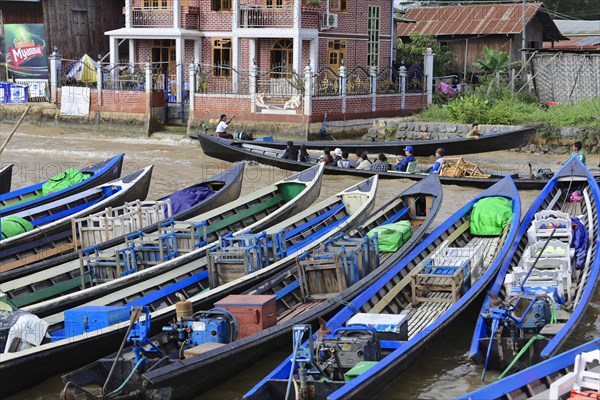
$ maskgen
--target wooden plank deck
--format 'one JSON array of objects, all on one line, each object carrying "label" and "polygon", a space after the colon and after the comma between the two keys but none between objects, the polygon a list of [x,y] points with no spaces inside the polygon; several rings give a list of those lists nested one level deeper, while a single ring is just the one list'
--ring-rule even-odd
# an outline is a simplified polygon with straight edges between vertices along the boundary
[{"label": "wooden plank deck", "polygon": [[278,324],[283,323],[306,311],[310,310],[318,306],[322,303],[328,300],[317,300],[304,303],[299,303],[289,309],[285,311],[280,315],[278,316],[277,321]]},{"label": "wooden plank deck", "polygon": [[[447,302],[428,302],[426,303],[421,303],[410,311],[408,317],[408,334],[409,340],[428,326],[447,310],[448,310],[453,303]],[[450,299],[451,295],[450,293],[444,293],[437,292],[430,296],[439,299]]]}]

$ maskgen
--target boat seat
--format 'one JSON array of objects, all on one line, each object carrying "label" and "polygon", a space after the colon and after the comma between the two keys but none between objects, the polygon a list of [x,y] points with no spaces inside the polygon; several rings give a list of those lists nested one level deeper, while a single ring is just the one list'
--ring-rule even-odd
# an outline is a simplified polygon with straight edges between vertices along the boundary
[{"label": "boat seat", "polygon": [[591,364],[600,362],[600,350],[594,350],[594,351],[578,354],[575,359],[574,370],[558,379],[551,384],[549,391],[549,398],[554,399],[562,398],[565,393],[569,393],[572,389],[579,391],[586,389],[597,390],[600,386],[600,375],[597,369],[594,371]]}]

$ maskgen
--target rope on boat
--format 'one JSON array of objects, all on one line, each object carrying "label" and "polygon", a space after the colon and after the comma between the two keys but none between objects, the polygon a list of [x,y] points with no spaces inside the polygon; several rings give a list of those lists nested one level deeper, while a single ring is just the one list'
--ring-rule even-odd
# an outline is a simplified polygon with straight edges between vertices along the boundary
[{"label": "rope on boat", "polygon": [[292,383],[293,380],[295,384],[294,375],[294,370],[296,362],[296,358],[299,346],[300,346],[304,332],[299,330],[294,331],[294,335],[295,333],[294,342],[293,357],[292,359],[290,373],[287,384],[285,400],[288,400]]},{"label": "rope on boat", "polygon": [[537,339],[547,339],[546,337],[540,334],[535,334],[520,351],[511,363],[498,378],[498,380],[502,379],[513,367],[518,361],[520,358]]},{"label": "rope on boat", "polygon": [[145,360],[146,359],[142,357],[135,365],[134,367],[128,376],[122,384],[116,389],[107,395],[107,397],[110,397],[115,395],[125,388],[125,387],[129,382],[138,368]]}]

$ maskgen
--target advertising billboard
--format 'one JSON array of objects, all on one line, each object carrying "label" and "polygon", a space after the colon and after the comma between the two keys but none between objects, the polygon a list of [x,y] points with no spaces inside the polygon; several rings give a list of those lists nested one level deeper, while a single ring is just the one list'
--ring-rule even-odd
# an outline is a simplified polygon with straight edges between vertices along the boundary
[{"label": "advertising billboard", "polygon": [[7,72],[9,79],[48,79],[48,59],[46,51],[46,43],[44,29],[44,24],[4,24],[4,36]]}]

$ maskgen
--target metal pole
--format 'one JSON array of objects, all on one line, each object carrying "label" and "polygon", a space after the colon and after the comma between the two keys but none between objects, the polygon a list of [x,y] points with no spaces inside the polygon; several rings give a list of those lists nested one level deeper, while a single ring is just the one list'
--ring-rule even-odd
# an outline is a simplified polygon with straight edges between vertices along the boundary
[{"label": "metal pole", "polygon": [[526,62],[526,55],[524,51],[524,50],[527,46],[526,45],[526,0],[523,0],[522,15],[522,37],[521,58],[524,69]]}]

